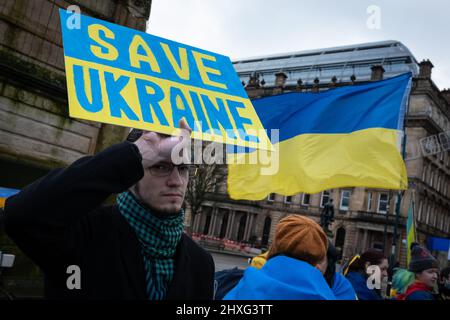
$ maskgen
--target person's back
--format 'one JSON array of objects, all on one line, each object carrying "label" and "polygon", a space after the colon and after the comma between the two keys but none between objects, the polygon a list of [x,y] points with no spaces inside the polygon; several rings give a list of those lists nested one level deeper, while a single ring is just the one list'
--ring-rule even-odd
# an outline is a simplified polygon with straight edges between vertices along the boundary
[{"label": "person's back", "polygon": [[341,274],[337,272],[336,271],[335,276],[332,288],[331,288],[336,300],[355,300],[357,299],[357,295],[351,283]]},{"label": "person's back", "polygon": [[244,270],[236,267],[231,269],[227,269],[215,272],[214,278],[215,280],[215,286],[216,288],[214,298],[216,300],[222,300],[228,292],[232,290],[239,282],[243,276]]},{"label": "person's back", "polygon": [[303,216],[291,215],[282,219],[277,225],[274,239],[267,256],[267,260],[261,269],[250,267],[246,269],[242,278],[236,287],[225,296],[224,300],[258,300],[271,299],[276,300],[285,299],[314,300],[329,299],[334,301],[335,298],[328,284],[323,276],[327,267],[327,252],[328,240],[324,232],[318,224],[312,220]]},{"label": "person's back", "polygon": [[[45,293],[47,298],[102,299],[212,299],[214,264],[211,255],[194,243],[183,231],[183,214],[181,207],[188,178],[187,171],[166,163],[167,151],[161,149],[168,140],[160,139],[157,147],[150,148],[151,140],[157,137],[145,135],[134,143],[124,142],[113,146],[94,156],[81,158],[67,168],[53,170],[49,174],[23,189],[19,194],[7,199],[3,217],[5,231],[24,253],[30,257],[43,271],[45,276]],[[118,205],[108,206],[101,205],[110,195],[120,193],[117,199]],[[79,272],[69,282],[70,272]]]},{"label": "person's back", "polygon": [[373,289],[369,289],[367,285],[367,277],[361,273],[352,271],[347,273],[346,277],[347,279],[351,284],[359,300],[380,300],[383,298]]},{"label": "person's back", "polygon": [[259,270],[251,266],[245,270],[243,277],[236,287],[231,290],[225,297],[224,300],[335,300],[333,293],[326,282],[320,270],[303,261],[285,256],[280,255],[269,259],[265,265]]}]

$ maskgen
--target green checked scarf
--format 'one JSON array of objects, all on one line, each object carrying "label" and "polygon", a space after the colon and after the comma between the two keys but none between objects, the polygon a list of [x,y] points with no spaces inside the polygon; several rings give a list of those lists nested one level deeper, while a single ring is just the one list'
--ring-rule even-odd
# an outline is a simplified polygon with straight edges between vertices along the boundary
[{"label": "green checked scarf", "polygon": [[178,215],[165,217],[158,217],[153,214],[142,206],[131,192],[127,191],[118,195],[117,200],[119,210],[134,230],[138,238],[141,245],[141,251],[143,256],[146,273],[147,294],[150,300],[164,300],[169,286],[172,280],[174,271],[174,261],[173,257],[183,232],[183,210]]}]

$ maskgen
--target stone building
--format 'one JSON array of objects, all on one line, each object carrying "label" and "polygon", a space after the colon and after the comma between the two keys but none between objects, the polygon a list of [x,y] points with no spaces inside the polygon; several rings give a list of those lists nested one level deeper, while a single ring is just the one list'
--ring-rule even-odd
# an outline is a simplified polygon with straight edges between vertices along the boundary
[{"label": "stone building", "polygon": [[[64,67],[64,59],[59,15],[58,8],[66,8],[71,5],[77,5],[83,14],[144,31],[150,14],[151,0],[104,0],[96,1],[80,0],[74,1],[52,0],[1,0],[0,5],[0,187],[19,189],[56,167],[65,166],[82,156],[92,154],[116,142],[123,140],[127,133],[125,128],[69,118]],[[19,296],[27,296],[40,295],[42,287],[39,271],[13,245],[0,230],[0,251],[17,254],[15,267],[4,272],[3,280],[9,290]]]},{"label": "stone building", "polygon": [[[406,123],[406,163],[410,187],[401,197],[396,258],[404,266],[406,262],[406,232],[405,228],[408,206],[411,196],[415,200],[418,240],[424,244],[430,236],[446,238],[450,237],[450,131],[450,90],[438,90],[431,78],[432,63],[428,60],[418,63],[407,47],[395,40],[373,43],[260,57],[236,61],[234,65],[250,98],[263,97],[288,92],[314,92],[391,77],[409,71],[414,75]],[[335,222],[331,225],[335,245],[341,249],[344,261],[356,253],[372,248],[383,250],[389,256],[393,240],[397,191],[362,188],[348,188],[328,190],[318,194],[299,194],[288,196],[273,194],[263,201],[239,201],[228,199],[225,182],[217,186],[215,191],[208,193],[201,213],[196,216],[193,222],[193,232],[231,240],[249,242],[266,248],[271,243],[277,222],[288,214],[301,214],[309,216],[318,221],[323,207],[332,197],[335,208]],[[442,265],[446,264],[447,256],[441,253]],[[431,153],[426,146],[434,148]]]}]

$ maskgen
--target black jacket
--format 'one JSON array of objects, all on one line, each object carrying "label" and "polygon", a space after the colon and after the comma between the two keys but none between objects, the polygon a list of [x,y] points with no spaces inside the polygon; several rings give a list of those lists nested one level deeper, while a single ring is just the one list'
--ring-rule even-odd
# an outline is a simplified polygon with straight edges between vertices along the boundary
[{"label": "black jacket", "polygon": [[[24,253],[30,257],[43,271],[45,279],[45,293],[47,298],[68,299],[147,299],[144,265],[138,240],[134,232],[116,206],[101,206],[111,194],[123,192],[143,177],[143,170],[139,151],[134,144],[124,142],[113,146],[94,156],[81,158],[65,169],[57,169],[23,189],[19,194],[7,199],[3,215],[5,231]],[[175,268],[174,277],[167,294],[167,299],[213,299],[214,263],[211,255],[197,245],[184,233],[175,253]],[[79,266],[81,273],[81,289],[69,290],[66,283],[71,273],[67,274],[67,268],[71,265]]]}]

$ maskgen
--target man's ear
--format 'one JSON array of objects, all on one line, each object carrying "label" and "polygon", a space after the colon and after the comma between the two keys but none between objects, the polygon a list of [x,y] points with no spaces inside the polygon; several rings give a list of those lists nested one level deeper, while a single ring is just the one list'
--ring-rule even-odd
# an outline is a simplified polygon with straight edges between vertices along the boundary
[{"label": "man's ear", "polygon": [[328,264],[327,258],[326,256],[323,260],[316,264],[315,268],[316,268],[324,275],[326,272]]},{"label": "man's ear", "polygon": [[131,186],[128,190],[137,198],[141,197],[140,196],[140,193],[138,183],[139,183],[138,181],[135,185]]}]

